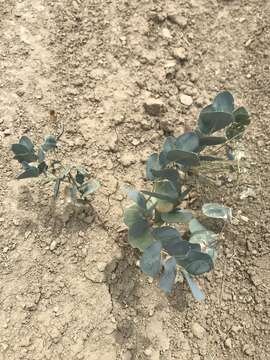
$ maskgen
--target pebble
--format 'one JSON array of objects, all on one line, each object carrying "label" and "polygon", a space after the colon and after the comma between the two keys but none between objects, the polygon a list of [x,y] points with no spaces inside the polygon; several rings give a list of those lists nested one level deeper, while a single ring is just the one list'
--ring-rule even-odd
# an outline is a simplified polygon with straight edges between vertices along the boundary
[{"label": "pebble", "polygon": [[133,154],[127,152],[123,154],[122,154],[119,161],[120,161],[121,164],[125,167],[127,167],[136,162],[134,156],[133,158]]},{"label": "pebble", "polygon": [[168,28],[163,28],[162,33],[162,35],[164,38],[171,39],[171,37],[172,37],[170,32]]},{"label": "pebble", "polygon": [[191,96],[184,94],[180,94],[180,101],[183,105],[187,106],[191,106],[193,102],[193,100]]},{"label": "pebble", "polygon": [[152,349],[150,348],[146,348],[148,349],[144,350],[144,354],[147,356],[151,356],[152,352]]},{"label": "pebble", "polygon": [[205,329],[198,323],[196,322],[192,324],[191,328],[193,335],[199,339],[202,339],[203,338],[205,334]]},{"label": "pebble", "polygon": [[253,344],[245,344],[243,347],[243,351],[246,355],[251,356],[254,354],[255,350],[255,348]]},{"label": "pebble", "polygon": [[168,14],[168,20],[175,24],[177,24],[179,27],[184,28],[186,27],[188,22],[187,18],[181,15],[170,14],[169,16]]},{"label": "pebble", "polygon": [[123,360],[132,360],[132,353],[129,351],[127,351],[123,354],[122,359]]},{"label": "pebble", "polygon": [[249,188],[247,188],[247,189],[241,192],[240,195],[240,199],[242,200],[246,198],[251,197],[256,198],[256,193],[253,189]]},{"label": "pebble", "polygon": [[52,251],[56,248],[57,244],[58,243],[54,240],[53,240],[50,245],[50,250]]},{"label": "pebble", "polygon": [[11,130],[9,129],[5,129],[4,131],[4,135],[7,136],[11,135]]},{"label": "pebble", "polygon": [[187,53],[185,48],[183,47],[179,47],[174,49],[172,54],[175,59],[182,61],[187,59]]},{"label": "pebble", "polygon": [[152,116],[160,116],[164,111],[165,113],[166,109],[164,104],[160,99],[148,98],[144,103],[144,108],[147,113]]},{"label": "pebble", "polygon": [[227,338],[225,342],[225,346],[230,349],[232,348],[232,342],[231,338]]}]

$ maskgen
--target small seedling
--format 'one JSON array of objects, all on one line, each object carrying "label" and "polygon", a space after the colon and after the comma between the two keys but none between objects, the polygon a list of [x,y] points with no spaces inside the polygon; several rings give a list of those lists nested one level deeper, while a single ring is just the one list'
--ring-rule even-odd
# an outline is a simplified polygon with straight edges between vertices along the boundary
[{"label": "small seedling", "polygon": [[26,136],[22,136],[17,144],[12,144],[11,149],[14,154],[14,159],[18,160],[22,167],[22,172],[17,175],[16,179],[36,178],[43,174],[46,180],[54,182],[54,198],[56,199],[59,195],[60,189],[63,187],[64,196],[66,201],[71,202],[78,205],[87,203],[88,196],[96,191],[100,187],[100,183],[96,180],[89,179],[89,175],[85,169],[79,166],[74,165],[70,166],[64,166],[60,160],[53,159],[50,161],[46,161],[46,156],[49,152],[56,153],[58,137],[50,135],[45,138],[45,140],[36,153],[33,142]]},{"label": "small seedling", "polygon": [[[186,133],[176,138],[171,136],[166,139],[161,152],[152,154],[147,161],[146,173],[147,179],[153,182],[152,191],[138,191],[126,188],[127,196],[136,203],[125,209],[124,221],[128,228],[128,239],[130,244],[143,252],[140,262],[141,271],[154,278],[159,277],[159,286],[168,294],[172,291],[178,270],[182,273],[194,296],[198,300],[203,300],[204,296],[192,277],[206,273],[212,270],[217,256],[217,249],[218,235],[205,227],[194,216],[194,212],[181,208],[181,204],[187,196],[192,188],[189,178],[197,174],[201,166],[205,162],[209,163],[209,172],[214,161],[223,162],[229,160],[203,153],[203,151],[211,146],[217,146],[226,148],[229,143],[231,148],[241,137],[246,127],[249,123],[249,114],[243,107],[235,109],[233,96],[225,90],[217,95],[212,104],[203,109],[200,113],[196,129]],[[203,216],[219,219],[229,222],[232,216],[231,209],[215,203],[203,204],[202,210]],[[214,132],[225,132],[216,136],[211,136]],[[171,224],[182,224],[176,228]]]}]

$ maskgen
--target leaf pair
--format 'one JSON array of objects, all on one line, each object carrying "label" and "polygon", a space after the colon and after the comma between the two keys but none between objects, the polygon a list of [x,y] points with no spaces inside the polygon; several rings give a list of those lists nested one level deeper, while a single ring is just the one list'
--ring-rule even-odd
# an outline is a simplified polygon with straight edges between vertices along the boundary
[{"label": "leaf pair", "polygon": [[200,113],[198,123],[198,127],[201,133],[207,135],[226,128],[226,137],[229,139],[233,137],[239,132],[247,125],[250,123],[248,111],[243,107],[235,109],[234,99],[231,93],[227,91],[223,91],[218,94],[214,99],[213,103],[205,107]]}]

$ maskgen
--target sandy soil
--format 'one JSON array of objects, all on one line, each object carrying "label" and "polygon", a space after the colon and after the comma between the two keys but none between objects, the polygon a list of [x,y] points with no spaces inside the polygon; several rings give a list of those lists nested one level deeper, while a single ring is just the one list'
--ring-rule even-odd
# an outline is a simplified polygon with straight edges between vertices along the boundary
[{"label": "sandy soil", "polygon": [[[0,0],[0,149],[1,153],[0,180],[0,359],[7,360],[80,360],[204,360],[269,359],[269,282],[270,278],[269,255],[269,200],[270,112],[269,108],[270,4],[268,0],[132,0],[50,0]],[[183,283],[169,299],[140,272],[136,265],[138,254],[127,245],[122,220],[122,208],[126,202],[120,188],[126,181],[139,188],[144,186],[144,163],[149,154],[159,147],[166,133],[180,134],[186,126],[193,126],[200,109],[221,89],[228,89],[234,93],[239,103],[248,106],[252,115],[252,124],[242,144],[246,159],[238,184],[233,182],[221,190],[220,201],[234,208],[235,222],[227,229],[215,271],[199,280],[207,295],[206,304],[196,303]],[[65,161],[85,165],[104,185],[92,202],[106,225],[106,230],[97,220],[92,224],[87,213],[77,219],[65,210],[61,200],[54,209],[51,200],[51,187],[38,181],[14,181],[18,168],[8,147],[24,133],[39,143],[46,134],[56,132],[60,123],[66,126],[59,151]],[[165,111],[158,116],[146,115],[144,104],[150,96],[160,100]],[[49,112],[52,108],[57,112],[59,124],[49,123]],[[179,99],[186,94],[192,98],[191,106],[184,106]],[[249,197],[240,197],[249,188]]]}]

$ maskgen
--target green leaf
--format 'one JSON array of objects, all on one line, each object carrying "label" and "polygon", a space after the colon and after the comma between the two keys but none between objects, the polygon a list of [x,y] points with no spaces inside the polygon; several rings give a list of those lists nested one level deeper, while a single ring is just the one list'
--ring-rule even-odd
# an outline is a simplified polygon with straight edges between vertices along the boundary
[{"label": "green leaf", "polygon": [[204,134],[211,134],[215,132],[225,128],[231,124],[234,120],[234,118],[232,114],[224,112],[208,112],[202,111],[200,114],[198,122],[199,130]]},{"label": "green leaf", "polygon": [[172,136],[170,136],[166,138],[163,146],[163,150],[166,154],[167,153],[172,150],[176,148],[175,147],[176,138]]},{"label": "green leaf", "polygon": [[123,189],[127,194],[129,198],[130,199],[134,201],[140,208],[145,209],[146,209],[146,200],[142,193],[139,192],[133,189],[131,189],[125,186]]},{"label": "green leaf", "polygon": [[39,176],[39,169],[37,167],[33,166],[31,166],[25,162],[23,162],[24,164],[23,166],[25,171],[24,171],[18,175],[17,175],[16,179],[24,179],[28,178],[37,177]]},{"label": "green leaf", "polygon": [[200,146],[213,146],[223,144],[227,141],[227,138],[225,137],[206,136],[205,136],[200,138]]},{"label": "green leaf", "polygon": [[90,180],[82,185],[79,189],[83,197],[85,197],[97,191],[99,188],[101,186],[99,181],[95,180]]},{"label": "green leaf", "polygon": [[234,110],[234,99],[232,94],[228,91],[222,91],[216,96],[213,102],[213,106],[217,112],[223,112],[232,113]]},{"label": "green leaf", "polygon": [[211,246],[215,244],[217,240],[218,236],[218,235],[211,231],[207,230],[201,230],[203,231],[198,231],[194,232],[190,238],[190,243],[195,243],[200,244],[204,246]]},{"label": "green leaf", "polygon": [[53,189],[54,193],[54,199],[58,199],[56,198],[58,197],[61,183],[61,178],[57,178],[54,185],[54,191]]},{"label": "green leaf", "polygon": [[211,231],[205,231],[200,231],[196,232],[192,235],[190,239],[190,243],[196,243],[201,245],[201,251],[206,253],[211,257],[214,262],[217,256],[217,252],[215,248],[217,241],[218,235]]},{"label": "green leaf", "polygon": [[173,212],[161,214],[161,217],[164,222],[169,223],[181,223],[185,224],[189,223],[192,218],[193,218],[193,214],[187,210],[177,209],[176,208]]},{"label": "green leaf", "polygon": [[173,286],[175,282],[176,274],[176,264],[177,266],[176,259],[173,257],[164,262],[163,264],[164,268],[164,270],[160,278],[159,286],[166,294],[170,294],[172,291]]},{"label": "green leaf", "polygon": [[192,234],[199,231],[207,231],[207,230],[197,219],[193,218],[189,223],[189,230],[191,233]]},{"label": "green leaf", "polygon": [[135,238],[142,236],[145,232],[150,226],[148,221],[145,219],[141,218],[136,221],[138,222],[136,222],[129,227],[129,231],[130,235],[131,236]]},{"label": "green leaf", "polygon": [[127,207],[124,211],[124,223],[129,227],[131,226],[142,219],[145,219],[144,213],[142,211],[137,205],[133,205],[129,207]]},{"label": "green leaf", "polygon": [[246,125],[245,126],[250,124],[250,116],[247,110],[243,107],[238,107],[233,113],[235,118],[235,122],[242,125]]},{"label": "green leaf", "polygon": [[187,132],[177,138],[175,142],[175,146],[176,150],[182,150],[188,152],[196,153],[199,149],[199,144],[200,140],[198,135],[194,132]]},{"label": "green leaf", "polygon": [[170,169],[165,169],[157,171],[158,170],[152,170],[152,173],[155,178],[164,179],[170,180],[172,182],[176,189],[180,191],[180,186],[181,188],[180,181],[180,177],[178,171],[174,169],[168,168]]},{"label": "green leaf", "polygon": [[201,291],[196,283],[184,269],[182,272],[186,280],[195,299],[199,301],[204,301],[205,297],[202,291]]},{"label": "green leaf", "polygon": [[128,240],[132,247],[140,249],[142,252],[154,242],[154,240],[150,229],[149,228],[140,236],[138,236],[136,237],[131,234],[129,230],[128,235]]},{"label": "green leaf", "polygon": [[207,203],[202,206],[202,211],[204,214],[205,215],[212,218],[217,218],[222,219],[226,221],[230,221],[232,217],[232,209],[221,205],[216,203]]},{"label": "green leaf", "polygon": [[162,226],[164,227],[159,227],[154,229],[152,233],[154,238],[159,241],[164,242],[171,242],[183,240],[180,234],[176,229],[169,226]]},{"label": "green leaf", "polygon": [[173,150],[169,152],[168,152],[167,156],[168,160],[173,161],[179,163],[184,166],[194,166],[199,165],[199,158],[197,154],[192,152],[189,152],[181,150]]},{"label": "green leaf", "polygon": [[161,266],[161,257],[160,253],[162,248],[161,242],[157,241],[150,245],[152,246],[146,248],[140,260],[140,267],[143,272],[148,275],[154,278],[155,277],[159,274]]},{"label": "green leaf", "polygon": [[152,181],[155,179],[154,174],[153,176],[152,170],[160,170],[161,168],[161,166],[159,162],[159,155],[156,153],[155,153],[151,155],[150,156],[147,161],[146,168],[146,174],[148,179]]},{"label": "green leaf", "polygon": [[45,140],[43,144],[42,143],[42,148],[44,152],[46,152],[50,150],[54,150],[57,146],[57,142],[56,138],[52,135],[49,135],[45,137]]},{"label": "green leaf", "polygon": [[152,197],[156,199],[156,209],[160,212],[170,212],[173,208],[177,201],[179,195],[174,185],[171,181],[167,180],[161,180],[163,181],[159,181],[155,182],[154,187],[154,191],[152,192],[146,191],[142,191],[143,193]]},{"label": "green leaf", "polygon": [[84,183],[85,178],[85,174],[84,174],[78,170],[77,170],[75,178],[76,182],[81,185]]},{"label": "green leaf", "polygon": [[26,136],[22,136],[19,141],[19,145],[20,144],[24,146],[28,149],[29,152],[34,152],[34,146],[31,140]]},{"label": "green leaf", "polygon": [[190,244],[187,240],[183,240],[179,232],[175,229],[166,225],[165,227],[161,227],[153,230],[153,237],[160,241],[161,241],[163,247],[166,252],[170,255],[175,257],[177,262],[181,260],[185,259],[192,250],[200,250],[200,246],[197,244]]},{"label": "green leaf", "polygon": [[[155,208],[161,213],[168,212],[172,211],[174,207],[178,200],[179,194],[177,190],[172,182],[168,180],[161,180],[163,181],[159,181],[155,182],[154,187],[154,196],[157,199]],[[163,200],[162,198],[163,195]]]},{"label": "green leaf", "polygon": [[46,173],[46,172],[48,168],[48,166],[44,160],[42,163],[41,161],[38,165],[39,174]]},{"label": "green leaf", "polygon": [[245,130],[245,126],[240,123],[235,123],[237,122],[233,123],[226,129],[225,134],[228,140],[232,139],[239,140],[243,135]]},{"label": "green leaf", "polygon": [[44,162],[45,158],[45,153],[42,148],[42,146],[38,151],[38,160],[40,163]]},{"label": "green leaf", "polygon": [[[199,251],[194,251],[194,250],[189,252],[185,259],[180,259],[182,258],[177,259],[178,264],[182,266],[187,272],[193,275],[199,275],[208,272],[213,269],[213,261],[211,257],[207,254]],[[194,244],[192,245],[196,245],[198,244]]]},{"label": "green leaf", "polygon": [[11,149],[15,155],[15,157],[14,158],[20,162],[24,161],[28,163],[29,163],[33,162],[37,160],[37,156],[35,154],[33,148],[32,150],[28,150],[30,149],[24,145],[20,144],[13,144],[11,147]]}]

